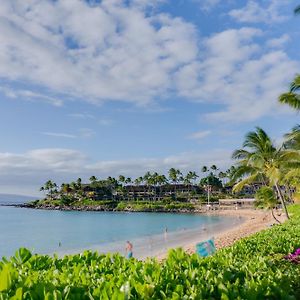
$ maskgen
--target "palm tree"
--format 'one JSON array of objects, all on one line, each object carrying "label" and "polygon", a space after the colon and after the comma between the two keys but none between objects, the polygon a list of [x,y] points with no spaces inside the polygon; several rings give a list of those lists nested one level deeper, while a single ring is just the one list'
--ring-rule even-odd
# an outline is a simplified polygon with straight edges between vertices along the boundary
[{"label": "palm tree", "polygon": [[198,176],[196,173],[197,172],[189,171],[186,175],[183,180],[184,184],[188,185],[188,190],[190,193],[190,190],[192,182],[196,180]]},{"label": "palm tree", "polygon": [[207,204],[210,205],[210,195],[211,187],[209,179],[210,179],[210,176],[214,176],[214,172],[218,169],[216,165],[212,165],[209,169],[207,166],[203,166],[202,168],[202,172],[204,172],[205,174],[210,171],[209,170],[213,171],[205,178],[207,178],[207,182],[206,186],[207,190]]},{"label": "palm tree", "polygon": [[92,176],[89,178],[90,184],[90,186],[92,190],[92,193],[90,193],[94,196],[93,197],[95,196],[96,188],[97,179],[96,176]]},{"label": "palm tree", "polygon": [[217,166],[216,165],[212,165],[210,168],[213,172],[213,173],[218,170]]},{"label": "palm tree", "polygon": [[250,132],[246,135],[243,145],[243,149],[235,150],[232,156],[233,158],[238,160],[237,167],[233,173],[233,180],[241,179],[242,180],[236,183],[233,189],[235,191],[240,191],[246,184],[250,184],[257,181],[263,183],[263,185],[269,185],[275,187],[283,208],[288,219],[289,217],[280,185],[280,183],[287,171],[296,168],[300,166],[300,155],[295,151],[282,147],[276,148],[273,144],[270,138],[263,129],[257,127],[256,131]]},{"label": "palm tree", "polygon": [[124,184],[126,180],[125,176],[121,175],[119,175],[118,180],[121,184]]},{"label": "palm tree", "polygon": [[294,109],[300,111],[300,94],[298,93],[300,90],[300,75],[297,75],[291,84],[288,92],[283,94],[279,96],[279,102],[288,105]]},{"label": "palm tree", "polygon": [[175,184],[174,188],[175,198],[176,200],[176,185],[177,185],[179,180],[181,180],[182,176],[182,174],[179,169],[172,168],[168,171],[169,177],[169,178],[173,184]]},{"label": "palm tree", "polygon": [[50,197],[51,201],[53,198],[53,194],[57,192],[57,185],[56,183],[51,181],[52,180],[48,180],[40,189],[40,191],[48,191],[48,193],[46,195]]},{"label": "palm tree", "polygon": [[227,176],[227,174],[225,172],[221,171],[220,171],[218,175],[218,176],[221,180],[223,185],[223,187],[225,183],[224,180]]},{"label": "palm tree", "polygon": [[91,176],[89,179],[90,183],[93,185],[97,180],[96,176]]},{"label": "palm tree", "polygon": [[[283,180],[287,188],[288,195],[290,200],[293,201],[293,196],[295,196],[297,190],[299,194],[300,184],[300,168],[295,168],[297,169],[292,169],[287,172],[286,173]],[[287,149],[291,149],[296,151],[300,154],[300,123],[293,128],[292,127],[292,131],[284,136],[285,137],[284,148]]]},{"label": "palm tree", "polygon": [[294,12],[296,15],[300,14],[300,5],[298,5],[294,10]]},{"label": "palm tree", "polygon": [[152,176],[152,175],[148,170],[143,177],[143,181],[144,181],[148,190],[148,196],[150,199],[151,192]]},{"label": "palm tree", "polygon": [[255,197],[256,201],[255,202],[255,206],[257,207],[269,209],[271,210],[271,213],[274,219],[279,223],[282,223],[275,217],[274,212],[274,208],[276,208],[278,201],[273,189],[271,187],[267,186],[263,186],[256,192]]}]

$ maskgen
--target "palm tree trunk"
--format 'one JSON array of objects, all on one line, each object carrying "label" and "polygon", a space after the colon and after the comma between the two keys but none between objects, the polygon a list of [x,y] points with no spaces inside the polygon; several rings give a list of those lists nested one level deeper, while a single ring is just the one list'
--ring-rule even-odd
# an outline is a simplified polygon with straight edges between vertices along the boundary
[{"label": "palm tree trunk", "polygon": [[274,212],[272,207],[271,211],[273,218],[280,224],[282,223],[275,217]]},{"label": "palm tree trunk", "polygon": [[289,215],[287,210],[286,205],[284,200],[280,189],[277,182],[276,184],[275,182],[275,187],[279,196],[280,200],[286,216],[287,218],[288,219],[289,219]]}]

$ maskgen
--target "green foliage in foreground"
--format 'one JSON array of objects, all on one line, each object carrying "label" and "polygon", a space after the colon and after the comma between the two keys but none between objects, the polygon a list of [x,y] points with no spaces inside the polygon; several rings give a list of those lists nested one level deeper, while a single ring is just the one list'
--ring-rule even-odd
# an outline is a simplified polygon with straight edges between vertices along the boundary
[{"label": "green foliage in foreground", "polygon": [[87,251],[82,254],[67,256],[62,258],[39,255],[32,255],[27,249],[21,249],[9,261],[4,258],[0,264],[0,299],[131,299],[300,299],[300,265],[293,264],[283,259],[285,255],[300,247],[300,206],[294,206],[291,211],[293,215],[292,219],[283,225],[278,225],[236,243],[232,247],[218,251],[214,256],[206,258],[200,258],[196,255],[188,255],[179,249],[170,251],[168,258],[161,263],[153,259],[144,262],[133,259],[128,260],[119,255],[101,255]]}]

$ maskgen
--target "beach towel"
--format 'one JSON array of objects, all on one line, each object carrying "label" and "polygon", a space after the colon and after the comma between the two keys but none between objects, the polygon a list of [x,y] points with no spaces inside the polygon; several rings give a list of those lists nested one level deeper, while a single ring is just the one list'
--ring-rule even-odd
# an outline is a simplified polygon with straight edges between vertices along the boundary
[{"label": "beach towel", "polygon": [[196,253],[200,256],[205,257],[210,255],[214,253],[215,253],[216,249],[214,241],[214,238],[211,238],[211,239],[204,241],[200,243],[196,244]]}]

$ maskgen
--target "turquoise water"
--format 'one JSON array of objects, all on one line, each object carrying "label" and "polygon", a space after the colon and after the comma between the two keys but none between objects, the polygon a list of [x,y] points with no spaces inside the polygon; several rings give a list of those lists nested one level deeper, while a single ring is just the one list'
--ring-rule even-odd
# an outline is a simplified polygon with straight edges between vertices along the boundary
[{"label": "turquoise water", "polygon": [[149,237],[162,235],[166,227],[169,235],[173,235],[177,232],[183,232],[194,229],[205,228],[205,230],[215,227],[221,228],[232,225],[233,219],[215,216],[205,216],[193,214],[139,213],[107,212],[93,212],[59,211],[39,210],[2,206],[0,209],[0,257],[13,255],[16,249],[20,247],[26,247],[35,252],[42,253],[72,253],[87,248],[101,250],[102,246],[105,251],[110,251],[110,245],[114,245],[114,250],[116,245],[124,245],[125,240],[149,240]]}]

